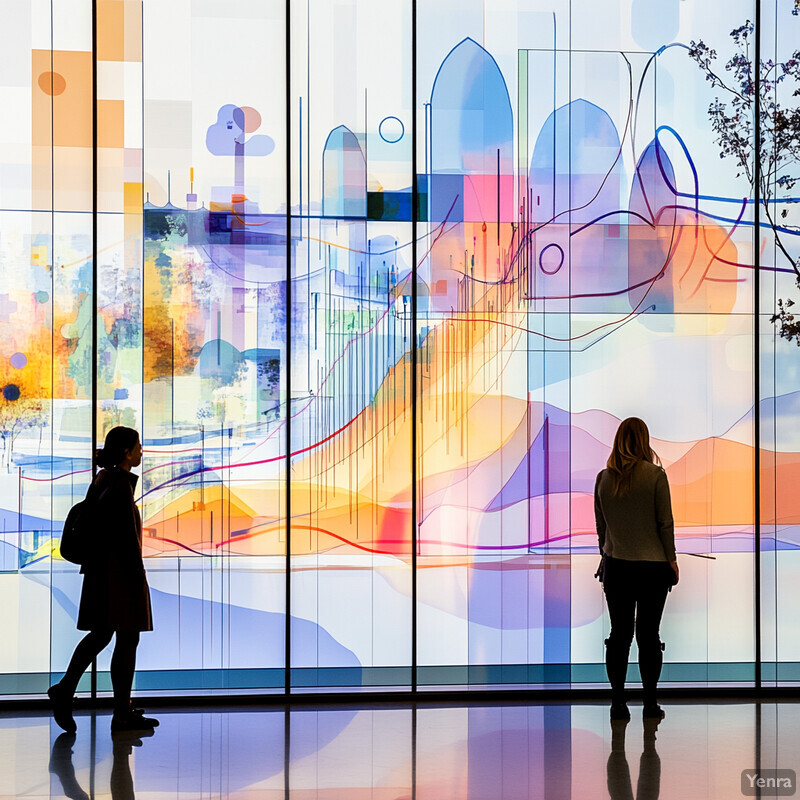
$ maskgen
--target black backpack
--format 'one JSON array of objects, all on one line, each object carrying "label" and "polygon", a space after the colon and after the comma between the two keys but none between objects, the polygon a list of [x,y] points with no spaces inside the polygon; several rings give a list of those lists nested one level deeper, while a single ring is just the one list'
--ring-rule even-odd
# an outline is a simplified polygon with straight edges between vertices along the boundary
[{"label": "black backpack", "polygon": [[93,491],[93,485],[90,485],[85,498],[72,506],[66,517],[60,542],[60,552],[62,557],[69,562],[80,565],[85,565],[90,558],[95,538],[94,534],[95,524],[95,499]]}]

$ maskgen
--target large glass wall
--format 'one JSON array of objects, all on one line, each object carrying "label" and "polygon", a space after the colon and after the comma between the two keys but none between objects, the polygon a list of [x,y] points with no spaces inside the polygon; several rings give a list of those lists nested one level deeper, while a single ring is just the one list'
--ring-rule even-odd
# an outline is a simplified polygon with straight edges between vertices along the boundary
[{"label": "large glass wall", "polygon": [[[710,684],[800,680],[792,591],[796,583],[799,351],[771,319],[781,300],[797,299],[796,143],[777,135],[780,108],[796,109],[799,17],[791,0],[763,4],[757,33],[753,0],[726,3],[430,0],[303,2],[236,0],[39,0],[4,11],[0,56],[0,378],[0,594],[7,612],[0,623],[0,694],[44,691],[74,647],[80,576],[56,549],[63,518],[91,478],[91,442],[117,423],[139,428],[145,449],[139,490],[156,629],[142,638],[138,689],[304,691],[346,686],[583,685],[605,681],[603,640],[609,627],[596,567],[592,492],[621,418],[645,418],[670,481],[682,578],[669,598],[663,628],[666,682]],[[757,35],[762,52],[762,153],[755,169],[752,70]],[[107,687],[107,657],[99,661],[100,689]]]}]

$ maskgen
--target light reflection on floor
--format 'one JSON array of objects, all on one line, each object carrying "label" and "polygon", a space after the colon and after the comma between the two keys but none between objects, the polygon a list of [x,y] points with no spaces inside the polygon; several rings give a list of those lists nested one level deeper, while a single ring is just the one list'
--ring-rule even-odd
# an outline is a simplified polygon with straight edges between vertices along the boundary
[{"label": "light reflection on floor", "polygon": [[668,717],[657,725],[642,722],[639,707],[633,705],[631,723],[610,725],[606,706],[596,703],[532,705],[509,704],[438,707],[430,705],[362,708],[312,707],[248,709],[161,710],[161,725],[150,738],[110,737],[108,713],[77,714],[78,735],[64,735],[44,713],[0,713],[0,798],[140,798],[292,798],[296,800],[414,800],[537,798],[552,800],[607,798],[646,800],[680,798],[731,800],[741,796],[741,772],[756,767],[800,770],[800,705],[793,703],[720,702],[708,704],[683,702],[666,705]]}]

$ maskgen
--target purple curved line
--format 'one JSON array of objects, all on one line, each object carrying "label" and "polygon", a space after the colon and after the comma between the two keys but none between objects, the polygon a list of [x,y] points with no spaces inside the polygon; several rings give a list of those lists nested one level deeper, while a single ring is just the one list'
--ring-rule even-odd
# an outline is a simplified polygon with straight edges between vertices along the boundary
[{"label": "purple curved line", "polygon": [[48,478],[35,478],[23,475],[21,476],[21,480],[25,480],[37,482],[52,482],[67,477],[92,471],[90,467],[89,469],[78,470],[66,473],[61,475]]}]

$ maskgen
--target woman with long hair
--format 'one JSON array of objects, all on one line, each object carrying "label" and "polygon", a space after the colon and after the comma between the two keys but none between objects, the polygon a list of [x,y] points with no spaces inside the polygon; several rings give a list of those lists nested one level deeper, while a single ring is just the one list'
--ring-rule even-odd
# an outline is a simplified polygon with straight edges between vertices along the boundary
[{"label": "woman with long hair", "polygon": [[598,474],[594,494],[596,526],[603,562],[602,577],[612,630],[606,641],[606,669],[612,692],[611,719],[630,719],[625,694],[625,682],[630,647],[635,633],[639,654],[639,667],[642,680],[645,718],[662,718],[665,714],[657,702],[657,685],[661,672],[664,646],[660,639],[659,628],[668,592],[679,578],[674,539],[674,527],[667,476],[650,444],[648,427],[641,419],[632,417],[622,421],[617,431],[607,467]]},{"label": "woman with long hair", "polygon": [[97,473],[87,497],[91,510],[94,532],[92,557],[80,566],[83,579],[77,628],[88,633],[75,648],[65,676],[48,690],[57,724],[70,733],[77,729],[72,713],[72,700],[81,676],[100,652],[116,637],[110,668],[114,697],[114,711],[111,724],[112,731],[143,730],[151,729],[159,724],[156,719],[144,717],[141,710],[132,707],[131,694],[140,632],[153,630],[150,597],[142,556],[142,531],[141,518],[134,499],[134,491],[139,478],[130,471],[141,463],[142,450],[137,430],[118,425],[107,433],[103,449],[97,452],[97,465],[103,468]]}]

